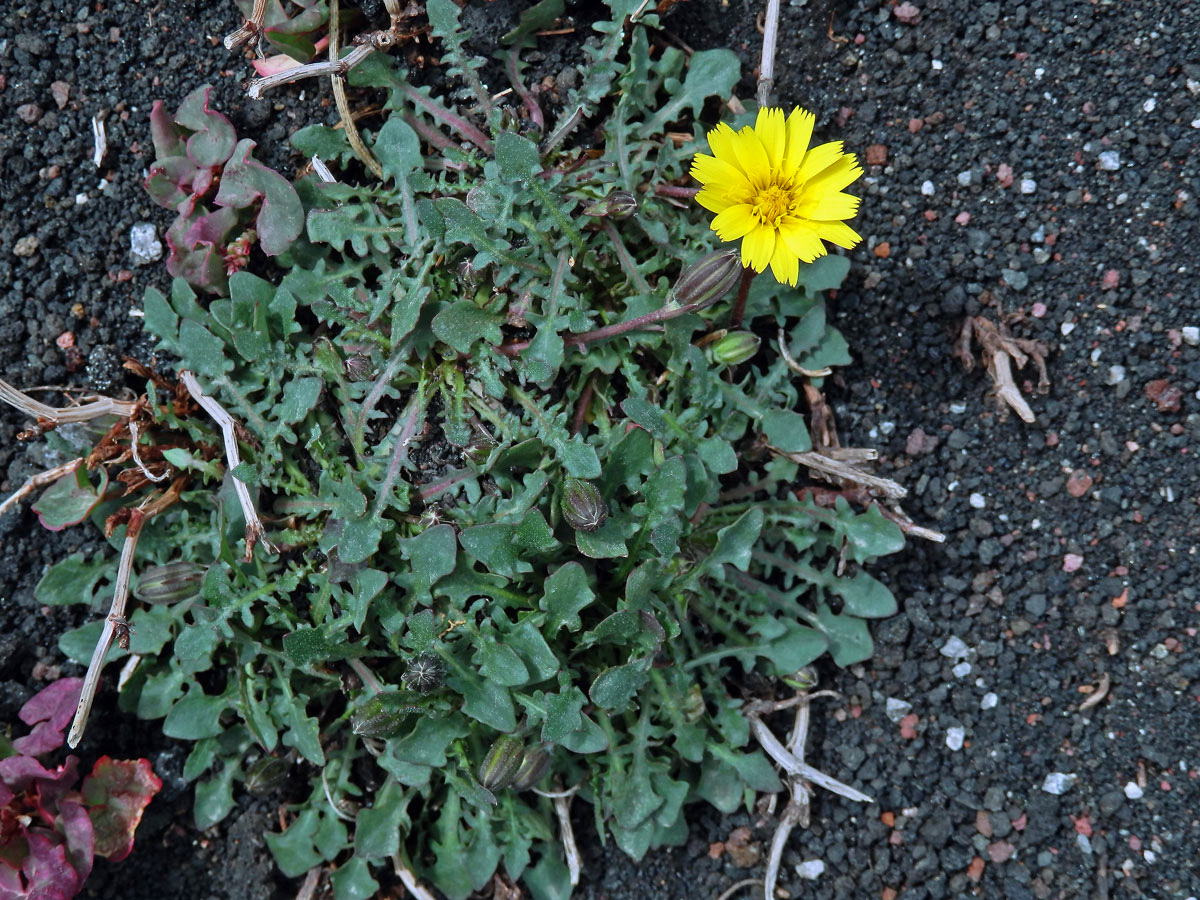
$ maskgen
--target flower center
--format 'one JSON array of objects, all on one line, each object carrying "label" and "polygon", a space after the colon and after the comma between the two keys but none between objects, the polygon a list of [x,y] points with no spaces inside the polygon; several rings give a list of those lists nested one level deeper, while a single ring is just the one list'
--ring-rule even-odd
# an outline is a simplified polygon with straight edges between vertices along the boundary
[{"label": "flower center", "polygon": [[752,210],[753,215],[764,225],[771,227],[776,227],[780,219],[791,212],[795,199],[793,192],[778,185],[772,185],[758,192],[755,198]]}]

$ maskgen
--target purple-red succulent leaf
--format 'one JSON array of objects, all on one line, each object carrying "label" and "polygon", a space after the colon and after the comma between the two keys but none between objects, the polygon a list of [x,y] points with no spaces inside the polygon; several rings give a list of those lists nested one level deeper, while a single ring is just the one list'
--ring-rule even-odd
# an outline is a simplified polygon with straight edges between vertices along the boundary
[{"label": "purple-red succulent leaf", "polygon": [[187,139],[186,153],[193,163],[200,167],[212,167],[219,166],[227,161],[233,152],[237,142],[235,129],[227,118],[209,107],[210,86],[205,85],[193,91],[184,98],[175,116],[176,122],[194,133]]},{"label": "purple-red succulent leaf", "polygon": [[59,748],[64,742],[64,730],[73,718],[82,688],[83,679],[71,677],[59,679],[45,688],[32,698],[20,709],[19,716],[22,721],[34,727],[30,734],[13,740],[13,747],[22,754],[28,756],[37,756]]},{"label": "purple-red succulent leaf", "polygon": [[222,248],[228,241],[230,233],[237,224],[239,216],[237,210],[232,208],[220,208],[213,212],[202,215],[194,220],[184,236],[184,245],[189,249],[194,249],[201,245],[206,244]]},{"label": "purple-red succulent leaf", "polygon": [[83,879],[67,859],[67,847],[46,835],[31,831],[27,834],[30,852],[22,867],[28,889],[24,895],[16,895],[33,900],[70,900],[81,890]]},{"label": "purple-red succulent leaf", "polygon": [[188,133],[175,122],[167,111],[162,101],[155,100],[150,114],[151,132],[157,161],[168,157],[183,156],[186,152],[185,139]]},{"label": "purple-red succulent leaf", "polygon": [[69,472],[53,483],[41,496],[32,508],[38,515],[42,525],[49,530],[58,531],[85,520],[99,502],[108,484],[107,470],[100,467],[100,488],[92,485],[88,478],[86,469],[82,465],[73,472]]},{"label": "purple-red succulent leaf", "polygon": [[174,156],[158,159],[150,166],[149,174],[144,183],[144,188],[154,202],[163,208],[178,212],[181,205],[191,198],[193,182],[198,171],[194,164],[185,156]]},{"label": "purple-red succulent leaf", "polygon": [[285,252],[299,236],[304,226],[304,212],[300,199],[291,184],[281,175],[252,158],[252,152],[256,143],[243,138],[225,169],[215,201],[218,206],[246,208],[261,199],[261,206],[256,219],[256,229],[262,249],[269,257]]},{"label": "purple-red succulent leaf", "polygon": [[64,800],[60,805],[60,814],[56,824],[66,841],[68,859],[83,882],[92,871],[95,848],[95,831],[89,812],[82,804],[73,800]]},{"label": "purple-red succulent leaf", "polygon": [[199,207],[199,213],[187,218],[177,218],[168,229],[166,236],[169,250],[167,269],[170,276],[183,278],[190,284],[211,293],[221,295],[227,293],[228,282],[223,257],[223,249],[210,244],[189,245],[187,238],[190,229],[201,216],[209,214],[204,207]]},{"label": "purple-red succulent leaf", "polygon": [[97,761],[91,774],[84,779],[82,790],[95,831],[95,852],[113,861],[124,859],[132,849],[135,831],[145,808],[162,787],[162,782],[154,773],[148,760],[113,760],[105,755]]}]

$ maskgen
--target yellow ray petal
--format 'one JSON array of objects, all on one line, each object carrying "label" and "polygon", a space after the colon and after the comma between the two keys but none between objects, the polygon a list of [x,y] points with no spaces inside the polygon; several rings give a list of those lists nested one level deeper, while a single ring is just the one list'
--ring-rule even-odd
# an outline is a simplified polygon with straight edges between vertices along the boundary
[{"label": "yellow ray petal", "polygon": [[863,170],[858,166],[856,157],[852,154],[847,154],[840,157],[830,166],[809,178],[806,186],[807,190],[836,191],[843,190],[863,174]]},{"label": "yellow ray petal", "polygon": [[746,127],[734,135],[733,147],[740,167],[755,189],[762,189],[772,182],[769,158],[762,141],[752,128]]},{"label": "yellow ray petal", "polygon": [[751,186],[744,173],[736,166],[725,160],[701,154],[694,157],[690,175],[706,186],[725,191],[747,193],[751,192]]},{"label": "yellow ray petal", "polygon": [[835,141],[820,145],[808,151],[800,165],[797,175],[797,183],[803,183],[832,166],[842,154],[842,141]]},{"label": "yellow ray petal", "polygon": [[814,196],[807,195],[807,190],[805,198],[796,211],[798,215],[808,219],[823,221],[838,220],[852,218],[856,215],[859,204],[859,198],[839,191],[835,192],[819,193]]},{"label": "yellow ray petal", "polygon": [[751,214],[752,207],[747,204],[740,204],[727,207],[719,212],[712,222],[710,227],[722,241],[734,241],[746,235],[759,226],[758,219]]},{"label": "yellow ray petal", "polygon": [[779,227],[780,236],[790,251],[796,255],[801,261],[808,263],[823,255],[827,252],[819,237],[814,223],[803,222],[795,220],[782,222]]},{"label": "yellow ray petal", "polygon": [[846,249],[851,249],[863,240],[861,236],[853,229],[844,222],[840,221],[812,223],[821,238]]},{"label": "yellow ray petal", "polygon": [[731,197],[726,192],[707,189],[702,189],[697,194],[695,198],[698,204],[712,212],[719,213],[737,204],[737,200]]},{"label": "yellow ray petal", "polygon": [[782,165],[783,157],[786,144],[786,134],[783,111],[777,108],[764,107],[758,111],[754,131],[759,137],[766,151],[770,165],[775,172],[779,171]]},{"label": "yellow ray petal", "polygon": [[798,257],[790,251],[785,241],[777,238],[774,252],[770,263],[772,272],[778,282],[795,287],[798,280]]},{"label": "yellow ray petal", "polygon": [[776,229],[763,225],[759,225],[751,231],[743,239],[741,250],[743,265],[752,268],[757,272],[762,272],[767,268],[774,253],[776,240]]},{"label": "yellow ray petal", "polygon": [[735,150],[736,134],[727,123],[721,122],[707,134],[707,138],[714,157],[722,160],[742,170]]},{"label": "yellow ray petal", "polygon": [[781,177],[786,179],[796,172],[810,143],[815,123],[815,115],[796,107],[786,120],[786,146],[781,168]]}]

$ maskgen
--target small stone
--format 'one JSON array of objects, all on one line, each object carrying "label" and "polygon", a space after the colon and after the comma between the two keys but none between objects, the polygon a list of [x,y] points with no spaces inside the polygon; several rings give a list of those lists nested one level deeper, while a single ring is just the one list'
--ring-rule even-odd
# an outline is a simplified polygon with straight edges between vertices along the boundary
[{"label": "small stone", "polygon": [[1015,850],[1014,845],[1006,841],[997,841],[987,845],[987,851],[991,860],[995,863],[1002,863],[1008,860],[1012,855]]},{"label": "small stone", "polygon": [[1109,269],[1104,272],[1102,279],[1102,287],[1106,290],[1112,290],[1118,287],[1120,283],[1120,272],[1116,269]]},{"label": "small stone", "polygon": [[1002,187],[1010,187],[1013,181],[1013,169],[1006,163],[1002,163],[997,167],[996,176]]},{"label": "small stone", "polygon": [[928,435],[919,427],[911,432],[906,439],[905,446],[905,451],[908,456],[913,457],[925,456],[934,451],[939,443],[939,438]]},{"label": "small stone", "polygon": [[899,723],[901,719],[911,711],[912,707],[911,703],[895,698],[888,697],[885,702],[885,713],[889,720],[895,723]]},{"label": "small stone", "polygon": [[1143,790],[1136,782],[1130,781],[1124,786],[1124,793],[1127,798],[1134,800],[1142,798],[1144,793]]},{"label": "small stone", "polygon": [[961,727],[955,727],[947,728],[945,740],[946,746],[952,751],[957,751],[961,750],[964,744],[965,736],[965,730]]},{"label": "small stone", "polygon": [[797,865],[795,869],[797,876],[805,880],[815,880],[825,872],[825,863],[821,860],[816,860],[807,860]]},{"label": "small stone", "polygon": [[965,226],[971,221],[971,216],[969,212],[964,211],[957,214],[954,221],[961,226]]},{"label": "small stone", "polygon": [[69,99],[70,89],[70,84],[62,80],[50,83],[50,92],[57,106],[60,110],[64,109]]},{"label": "small stone", "polygon": [[1126,376],[1126,370],[1124,366],[1118,365],[1114,365],[1109,368],[1106,378],[1106,383],[1111,386],[1119,384],[1125,380]]},{"label": "small stone", "polygon": [[869,146],[865,149],[865,159],[868,165],[882,165],[886,164],[888,155],[888,149],[885,145],[876,143]]},{"label": "small stone", "polygon": [[998,695],[994,692],[988,692],[981,698],[980,707],[982,710],[986,710],[994,708],[998,705]]},{"label": "small stone", "polygon": [[1156,107],[1156,98],[1148,98],[1143,104],[1143,110],[1148,113],[1154,111]]},{"label": "small stone", "polygon": [[932,196],[935,191],[935,187],[932,181],[926,179],[921,186],[921,193],[926,196]]},{"label": "small stone", "polygon": [[885,241],[880,243],[875,246],[873,252],[878,258],[887,259],[890,255],[890,243]]},{"label": "small stone", "polygon": [[130,230],[130,256],[134,265],[139,266],[147,265],[160,259],[163,253],[163,247],[156,234],[155,226],[151,223],[141,222],[132,226]]},{"label": "small stone", "polygon": [[34,124],[42,117],[43,113],[42,109],[34,103],[28,103],[17,106],[16,114],[19,119],[26,124],[30,125]]},{"label": "small stone", "polygon": [[1085,558],[1081,555],[1073,553],[1066,553],[1063,558],[1062,570],[1067,573],[1072,573],[1079,570],[1082,566]]},{"label": "small stone", "polygon": [[36,253],[40,245],[40,240],[34,235],[27,235],[18,239],[15,243],[13,249],[13,253],[17,256],[23,258],[29,257]]},{"label": "small stone", "polygon": [[1063,322],[1060,326],[1060,332],[1064,337],[1069,335],[1076,327],[1075,323],[1071,322]]},{"label": "small stone", "polygon": [[1048,309],[1044,303],[1040,302],[1035,302],[1032,307],[1031,312],[1032,316],[1036,318],[1042,318],[1047,314]]},{"label": "small stone", "polygon": [[959,663],[952,668],[952,672],[956,678],[963,678],[970,674],[972,668],[970,663],[964,661]]},{"label": "small stone", "polygon": [[1184,326],[1180,331],[1183,341],[1191,346],[1195,346],[1200,345],[1200,327],[1194,326]]},{"label": "small stone", "polygon": [[1090,855],[1092,852],[1092,848],[1090,838],[1084,834],[1080,833],[1076,835],[1076,842],[1080,849],[1085,854]]},{"label": "small stone", "polygon": [[924,125],[923,119],[915,117],[912,117],[908,122],[907,126],[910,133],[917,133]]},{"label": "small stone", "polygon": [[1035,193],[1037,186],[1037,182],[1032,179],[1022,179],[1019,188],[1021,194],[1025,194],[1027,195]]},{"label": "small stone", "polygon": [[1061,795],[1067,792],[1076,783],[1078,776],[1073,773],[1052,772],[1046,776],[1041,787],[1044,792],[1056,795]]},{"label": "small stone", "polygon": [[1020,291],[1024,290],[1028,285],[1028,275],[1022,271],[1005,268],[1001,273],[1002,279],[1007,285],[1015,290]]},{"label": "small stone", "polygon": [[1093,486],[1093,478],[1084,471],[1077,469],[1072,472],[1067,481],[1066,486],[1067,491],[1072,497],[1079,498],[1087,494]]},{"label": "small stone", "polygon": [[905,1],[892,9],[893,15],[899,20],[905,24],[915,24],[919,22],[921,17],[921,13],[920,9],[910,2]]},{"label": "small stone", "polygon": [[1144,390],[1146,397],[1155,403],[1160,412],[1179,412],[1183,393],[1181,389],[1172,385],[1165,379],[1157,379],[1147,383]]},{"label": "small stone", "polygon": [[1100,168],[1105,171],[1117,171],[1120,167],[1120,156],[1118,151],[1112,150],[1101,151],[1098,156]]},{"label": "small stone", "polygon": [[970,653],[970,648],[958,636],[951,636],[939,651],[941,655],[956,660],[965,658]]},{"label": "small stone", "polygon": [[956,177],[958,185],[965,187],[969,186],[972,182],[972,173],[970,170],[966,170],[959,173]]},{"label": "small stone", "polygon": [[986,507],[986,498],[981,494],[976,492],[969,495],[968,502],[971,507],[977,509],[981,509]]}]

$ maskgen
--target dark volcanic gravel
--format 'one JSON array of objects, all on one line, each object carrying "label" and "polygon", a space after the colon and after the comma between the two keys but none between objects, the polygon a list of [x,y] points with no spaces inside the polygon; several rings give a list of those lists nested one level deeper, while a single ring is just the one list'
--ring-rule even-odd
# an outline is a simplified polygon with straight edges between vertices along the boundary
[{"label": "dark volcanic gravel", "polygon": [[[879,447],[883,472],[909,486],[908,514],[948,537],[942,546],[917,541],[878,571],[900,598],[902,613],[876,626],[877,655],[865,665],[821,674],[843,698],[815,706],[809,761],[876,797],[868,808],[820,793],[809,829],[793,833],[780,885],[794,897],[896,900],[1194,897],[1200,894],[1200,672],[1197,570],[1200,415],[1200,221],[1200,6],[1182,1],[992,3],[916,0],[899,5],[814,0],[784,4],[776,97],[817,111],[821,138],[842,140],[868,164],[851,275],[834,306],[858,362],[831,391],[846,445]],[[150,102],[211,82],[239,131],[276,145],[319,107],[243,102],[244,65],[212,45],[237,19],[224,3],[117,3],[63,11],[44,1],[10,5],[0,46],[0,375],[19,385],[116,381],[117,353],[146,354],[133,310],[146,286],[166,282],[161,265],[131,266],[128,230],[137,221],[168,222],[141,194]],[[197,848],[185,815],[149,815],[135,856],[119,866],[101,866],[89,887],[95,897],[166,896],[158,873],[178,871],[170,897],[271,897],[274,887],[254,843],[270,812],[251,805]],[[28,691],[34,662],[57,663],[54,636],[76,611],[36,612],[30,591],[44,566],[92,537],[82,530],[46,539],[27,510],[0,522],[0,717],[9,718]],[[737,880],[762,874],[709,851],[743,825],[765,846],[773,826],[742,815],[723,820],[697,807],[691,842],[633,866],[614,849],[588,849],[585,898],[623,900],[713,897]],[[999,414],[985,371],[964,372],[951,347],[966,315],[983,315],[1049,347],[1050,394],[1038,397],[1031,369],[1017,374],[1037,422]],[[750,70],[758,61],[757,3],[681,2],[666,25],[694,47],[732,45]],[[11,490],[47,461],[7,440],[0,448],[0,490]],[[91,116],[106,111],[110,149],[99,171],[91,165]],[[820,860],[825,870],[813,881],[799,879],[795,865]],[[55,344],[65,330],[75,333],[75,361]],[[0,428],[11,437],[21,418],[0,409]],[[62,110],[50,84],[71,84]],[[1102,681],[1108,696],[1082,709]],[[233,859],[236,874],[212,875]]]}]

